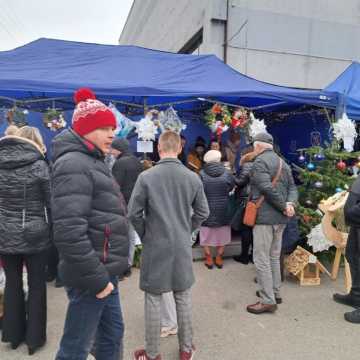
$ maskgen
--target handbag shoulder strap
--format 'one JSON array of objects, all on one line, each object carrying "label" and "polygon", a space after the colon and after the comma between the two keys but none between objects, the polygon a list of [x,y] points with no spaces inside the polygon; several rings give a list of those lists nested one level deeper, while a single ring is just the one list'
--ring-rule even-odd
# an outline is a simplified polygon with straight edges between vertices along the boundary
[{"label": "handbag shoulder strap", "polygon": [[272,181],[272,185],[274,188],[277,184],[280,178],[282,171],[283,165],[283,161],[280,157],[280,161],[277,173],[273,180]]},{"label": "handbag shoulder strap", "polygon": [[[272,183],[272,187],[274,188],[277,184],[280,178],[282,172],[283,164],[283,160],[280,158],[279,166],[275,177],[273,178]],[[256,206],[258,210],[262,205],[265,199],[264,196],[262,196],[256,201]]]}]

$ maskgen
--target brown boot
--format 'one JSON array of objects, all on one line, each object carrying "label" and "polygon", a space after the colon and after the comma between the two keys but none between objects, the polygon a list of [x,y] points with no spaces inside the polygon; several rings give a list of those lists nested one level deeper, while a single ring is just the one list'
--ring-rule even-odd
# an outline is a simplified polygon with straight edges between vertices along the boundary
[{"label": "brown boot", "polygon": [[275,304],[263,304],[260,302],[258,302],[255,304],[247,306],[247,311],[250,313],[255,314],[270,313],[274,313],[277,309],[277,305]]},{"label": "brown boot", "polygon": [[213,269],[213,265],[214,265],[213,259],[211,255],[212,254],[206,254],[205,257],[205,263],[204,263],[207,268],[209,269]]},{"label": "brown boot", "polygon": [[223,267],[223,259],[221,255],[217,255],[215,261],[215,265],[218,267],[216,268],[222,269]]}]

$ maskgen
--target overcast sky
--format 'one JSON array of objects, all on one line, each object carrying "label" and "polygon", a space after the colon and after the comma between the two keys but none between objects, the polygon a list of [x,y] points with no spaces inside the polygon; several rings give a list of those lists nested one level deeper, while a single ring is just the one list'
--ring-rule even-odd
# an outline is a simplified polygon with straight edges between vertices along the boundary
[{"label": "overcast sky", "polygon": [[133,1],[134,0],[13,0],[0,0],[0,51],[9,50],[41,37],[53,38],[78,41],[111,44],[117,44],[120,35]]}]

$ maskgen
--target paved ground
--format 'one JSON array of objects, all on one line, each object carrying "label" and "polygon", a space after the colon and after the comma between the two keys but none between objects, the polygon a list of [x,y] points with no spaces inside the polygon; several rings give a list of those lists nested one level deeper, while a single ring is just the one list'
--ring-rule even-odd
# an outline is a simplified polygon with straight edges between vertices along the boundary
[{"label": "paved ground", "polygon": [[[214,360],[322,360],[358,360],[360,355],[359,326],[346,323],[343,319],[343,312],[351,309],[332,302],[331,296],[334,291],[342,290],[342,280],[335,283],[324,277],[321,286],[300,288],[297,283],[289,281],[285,282],[283,290],[284,303],[276,314],[257,316],[249,314],[244,310],[247,303],[255,301],[256,286],[252,281],[254,274],[253,266],[238,265],[230,260],[225,262],[225,269],[208,271],[200,262],[195,263],[197,282],[193,292],[194,304],[194,314],[195,342],[198,348],[196,359],[201,360],[209,359]],[[132,351],[143,344],[143,295],[138,289],[138,274],[136,271],[131,279],[121,283],[122,301],[126,324],[125,353],[125,360],[130,360]],[[66,298],[62,289],[55,289],[49,285],[49,307],[48,342],[45,348],[31,358],[35,360],[53,360],[62,329],[66,304]],[[0,345],[0,360],[22,360],[27,358],[25,346],[15,351],[9,350],[7,346]],[[162,341],[163,359],[168,360],[178,359],[176,337]]]}]

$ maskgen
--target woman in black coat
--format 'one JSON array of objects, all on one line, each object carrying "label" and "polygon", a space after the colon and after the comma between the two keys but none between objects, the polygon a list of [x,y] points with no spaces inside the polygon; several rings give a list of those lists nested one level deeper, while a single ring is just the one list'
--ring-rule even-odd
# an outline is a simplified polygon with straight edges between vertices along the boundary
[{"label": "woman in black coat", "polygon": [[[240,162],[241,169],[239,175],[235,179],[236,189],[236,193],[239,205],[243,209],[245,208],[250,192],[250,180],[251,172],[253,165],[253,161],[255,157],[254,150],[252,146],[250,146],[243,150],[242,155]],[[242,223],[243,219],[236,219],[240,223],[234,225],[234,230],[236,230],[240,233],[241,237],[242,245],[242,250],[241,254],[233,257],[234,260],[243,264],[248,264],[252,259],[252,255],[253,237],[252,228],[246,226]],[[250,247],[251,249],[251,253],[249,253]]]},{"label": "woman in black coat", "polygon": [[[6,136],[0,140],[0,253],[6,276],[6,282],[4,300],[4,315],[2,337],[3,342],[11,343],[12,348],[16,349],[24,340],[29,348],[29,355],[33,354],[37,348],[43,346],[46,340],[46,270],[47,252],[50,245],[49,236],[49,224],[48,211],[50,200],[50,186],[48,165],[45,161],[44,154],[45,147],[38,129],[26,126],[20,129],[15,136]],[[27,306],[25,306],[22,277],[24,264],[27,269],[29,290],[28,295]]]},{"label": "woman in black coat", "polygon": [[211,252],[211,247],[216,247],[217,253],[215,260],[215,265],[219,268],[223,268],[223,261],[222,257],[224,253],[224,247],[231,242],[231,234],[230,219],[228,216],[227,211],[229,200],[229,194],[234,187],[234,179],[231,173],[227,170],[221,162],[221,153],[216,150],[210,150],[205,155],[204,160],[206,164],[200,174],[204,187],[210,210],[210,215],[207,220],[203,223],[200,232],[200,245],[204,247],[205,261],[205,266],[212,270],[214,264]]}]

